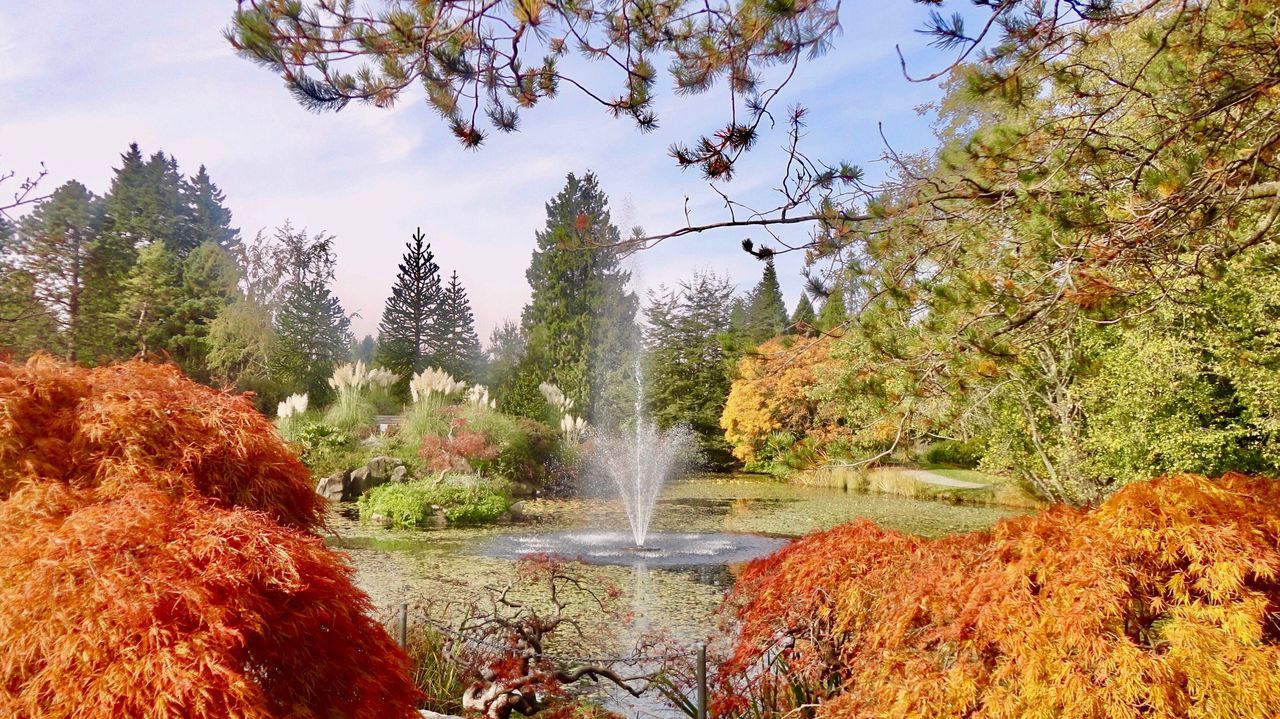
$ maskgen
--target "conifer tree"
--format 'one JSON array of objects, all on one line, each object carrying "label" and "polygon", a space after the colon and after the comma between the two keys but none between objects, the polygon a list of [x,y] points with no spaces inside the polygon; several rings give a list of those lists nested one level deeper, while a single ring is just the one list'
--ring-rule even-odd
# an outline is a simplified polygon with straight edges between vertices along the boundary
[{"label": "conifer tree", "polygon": [[240,242],[240,231],[230,225],[232,217],[231,211],[225,206],[225,194],[211,179],[205,166],[201,164],[195,176],[188,181],[184,188],[187,198],[187,208],[195,241],[199,244],[213,242],[228,251],[233,251]]},{"label": "conifer tree", "polygon": [[631,274],[621,268],[617,247],[621,235],[612,223],[606,197],[592,172],[580,178],[570,173],[562,190],[546,205],[547,217],[545,229],[536,234],[537,246],[526,275],[532,290],[531,300],[524,309],[521,324],[529,344],[519,373],[526,376],[514,385],[525,389],[501,400],[514,411],[540,416],[542,403],[535,391],[539,382],[552,381],[584,411],[590,421],[599,423],[608,412],[607,407],[627,404],[614,395],[627,385],[621,377],[633,363],[626,358],[638,348],[638,331],[634,320],[638,302],[634,294],[625,289]]},{"label": "conifer tree", "polygon": [[829,332],[843,328],[848,321],[848,315],[844,290],[841,282],[836,282],[831,288],[824,302],[816,323],[818,328],[823,332]]},{"label": "conifer tree", "polygon": [[137,260],[123,286],[123,293],[116,311],[115,321],[119,329],[123,345],[128,347],[130,353],[151,354],[165,352],[169,349],[168,340],[176,331],[174,325],[176,309],[179,302],[178,287],[181,279],[180,266],[170,249],[163,242],[154,242],[143,247],[137,254]]},{"label": "conifer tree", "polygon": [[331,293],[330,285],[334,278],[336,263],[331,236],[319,233],[309,238],[304,231],[296,231],[287,222],[275,233],[288,260],[281,302],[275,314],[274,330],[268,361],[271,378],[287,391],[308,393],[314,402],[323,403],[332,394],[327,382],[335,364],[346,358],[352,338],[349,318],[343,310],[338,298]]},{"label": "conifer tree", "polygon": [[394,372],[406,383],[408,377],[438,362],[443,339],[442,316],[443,292],[437,264],[430,246],[419,227],[407,244],[391,294],[386,301],[380,324],[375,357],[379,364]]},{"label": "conifer tree", "polygon": [[645,335],[647,396],[654,419],[663,427],[686,425],[696,433],[705,461],[714,467],[732,463],[732,457],[719,422],[731,384],[728,350],[722,338],[729,330],[734,288],[728,279],[711,273],[696,273],[691,279],[681,282],[676,289],[663,288],[649,292],[649,302],[644,311],[647,319]]},{"label": "conifer tree", "polygon": [[757,345],[783,333],[787,326],[787,313],[773,260],[769,259],[766,263],[761,279],[752,291],[747,309],[750,338]]},{"label": "conifer tree", "polygon": [[99,328],[109,325],[104,293],[110,290],[94,283],[102,277],[104,267],[118,261],[100,241],[102,201],[79,182],[69,181],[57,189],[20,223],[17,238],[21,252],[20,268],[30,273],[34,281],[33,293],[36,301],[51,312],[61,335],[60,348],[71,361],[92,361],[98,358],[98,348],[93,339]]},{"label": "conifer tree", "polygon": [[483,358],[479,339],[474,327],[474,315],[465,289],[459,281],[458,274],[454,270],[448,286],[443,291],[441,318],[443,343],[439,352],[440,366],[456,377],[468,381],[476,381]]},{"label": "conifer tree", "polygon": [[18,253],[18,244],[16,240],[16,227],[0,216],[0,354],[9,353],[12,359],[21,361],[40,349],[51,349],[57,338],[57,329],[51,314],[39,301],[36,295],[37,279],[33,273],[22,268],[22,255]]},{"label": "conifer tree", "polygon": [[810,334],[816,329],[816,312],[806,293],[802,292],[799,300],[790,320],[789,331],[798,334]]}]

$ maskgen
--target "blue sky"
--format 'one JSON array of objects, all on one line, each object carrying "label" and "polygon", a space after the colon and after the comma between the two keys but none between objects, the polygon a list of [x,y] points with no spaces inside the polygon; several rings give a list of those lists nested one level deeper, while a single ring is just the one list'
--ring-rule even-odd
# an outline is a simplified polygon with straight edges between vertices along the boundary
[{"label": "blue sky", "polygon": [[[659,130],[645,135],[570,89],[524,113],[519,134],[492,134],[479,152],[461,148],[418,93],[409,94],[391,111],[354,105],[338,114],[314,115],[297,106],[276,76],[235,56],[220,35],[235,4],[229,1],[84,3],[61,0],[0,6],[0,168],[31,171],[43,160],[49,171],[48,190],[74,177],[102,194],[128,143],[173,154],[188,173],[203,163],[225,191],[237,225],[247,237],[283,222],[335,234],[339,265],[336,289],[360,334],[374,332],[404,243],[416,226],[424,230],[445,273],[456,269],[472,297],[482,338],[505,317],[517,318],[529,291],[523,275],[549,198],[559,191],[566,173],[593,170],[609,194],[615,223],[655,232],[683,225],[686,199],[695,223],[724,219],[719,198],[695,172],[682,172],[665,153],[671,142],[692,140],[721,121],[727,96],[715,90],[696,98],[677,98],[660,83]],[[880,122],[897,150],[911,150],[930,145],[929,120],[914,109],[939,95],[936,85],[910,83],[901,76],[893,44],[900,42],[914,70],[933,70],[943,61],[916,32],[926,13],[915,3],[852,1],[842,9],[842,31],[831,54],[804,65],[777,105],[780,111],[797,102],[810,108],[807,146],[813,157],[856,162],[875,178],[883,146],[876,126]],[[732,231],[669,241],[630,260],[637,290],[680,280],[700,268],[729,274],[744,292],[758,280],[761,265],[738,248],[743,237],[765,240],[762,233]],[[766,133],[724,192],[765,205],[780,174],[785,127]],[[789,307],[800,297],[802,256],[793,252],[777,262]]]}]

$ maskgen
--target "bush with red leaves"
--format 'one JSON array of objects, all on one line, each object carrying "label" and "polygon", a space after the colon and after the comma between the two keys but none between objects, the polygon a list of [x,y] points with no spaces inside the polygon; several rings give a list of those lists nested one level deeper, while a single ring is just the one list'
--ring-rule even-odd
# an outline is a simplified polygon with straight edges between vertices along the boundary
[{"label": "bush with red leaves", "polygon": [[353,586],[351,568],[309,531],[322,517],[306,471],[247,399],[216,391],[183,378],[176,368],[135,362],[88,370],[39,356],[24,365],[0,364],[0,715],[20,717],[351,717],[412,717],[417,694],[408,676],[407,658],[371,617],[368,598]]},{"label": "bush with red leaves", "polygon": [[1037,515],[1004,520],[990,531],[926,541],[860,522],[811,536],[749,566],[730,598],[739,624],[735,651],[720,671],[716,716],[776,716],[1010,719],[1033,716],[1096,719],[1115,717],[1273,719],[1280,711],[1280,481],[1229,474],[1218,480],[1176,475],[1129,486],[1092,511],[1056,507]]}]

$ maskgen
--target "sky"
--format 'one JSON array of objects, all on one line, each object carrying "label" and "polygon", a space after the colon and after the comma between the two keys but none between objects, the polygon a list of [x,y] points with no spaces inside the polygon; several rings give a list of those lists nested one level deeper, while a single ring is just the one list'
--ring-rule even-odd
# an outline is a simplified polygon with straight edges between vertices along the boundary
[{"label": "sky", "polygon": [[[720,197],[695,171],[681,171],[665,151],[675,141],[689,142],[723,122],[728,95],[721,89],[691,98],[673,96],[668,78],[658,86],[659,129],[645,135],[570,88],[522,114],[520,133],[491,133],[481,150],[463,149],[417,91],[411,90],[390,111],[356,103],[339,113],[313,114],[298,106],[276,75],[236,56],[220,35],[236,5],[229,0],[132,0],[109,3],[45,0],[38,3],[0,3],[0,169],[29,175],[43,162],[48,170],[44,192],[74,178],[102,194],[129,143],[173,155],[187,174],[206,164],[245,238],[284,223],[334,235],[338,266],[335,288],[359,335],[374,333],[405,242],[418,226],[425,233],[445,276],[456,270],[470,294],[482,340],[506,318],[517,319],[530,293],[524,274],[545,218],[544,204],[562,187],[566,173],[594,171],[610,199],[614,224],[655,233],[684,225],[686,208],[695,224],[727,219]],[[896,42],[917,75],[946,63],[916,31],[927,17],[915,3],[846,0],[833,51],[804,65],[774,107],[802,105],[810,109],[805,145],[812,157],[860,164],[873,179],[884,171],[877,160],[884,151],[879,125],[895,149],[910,151],[931,145],[930,118],[915,109],[940,95],[937,85],[907,82],[900,71]],[[627,260],[638,293],[709,269],[730,276],[743,293],[759,280],[762,264],[740,249],[742,239],[767,240],[763,233],[735,230],[670,240]],[[766,207],[782,172],[786,127],[767,130],[722,192]],[[790,253],[776,261],[789,309],[802,293],[803,253]],[[805,231],[796,227],[788,237],[802,240]]]}]

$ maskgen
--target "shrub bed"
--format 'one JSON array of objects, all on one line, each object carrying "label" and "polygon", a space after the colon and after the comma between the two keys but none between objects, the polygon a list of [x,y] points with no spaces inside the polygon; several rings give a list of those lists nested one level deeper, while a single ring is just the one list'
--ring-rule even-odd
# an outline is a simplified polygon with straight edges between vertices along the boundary
[{"label": "shrub bed", "polygon": [[447,522],[461,524],[475,524],[495,521],[507,513],[512,504],[510,497],[494,485],[478,478],[451,477],[452,485],[431,480],[383,485],[375,488],[360,498],[358,502],[361,519],[368,519],[375,515],[381,515],[397,526],[421,526],[434,517],[437,506],[441,509]]}]

